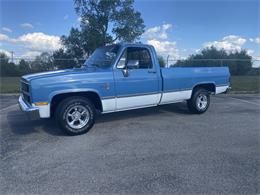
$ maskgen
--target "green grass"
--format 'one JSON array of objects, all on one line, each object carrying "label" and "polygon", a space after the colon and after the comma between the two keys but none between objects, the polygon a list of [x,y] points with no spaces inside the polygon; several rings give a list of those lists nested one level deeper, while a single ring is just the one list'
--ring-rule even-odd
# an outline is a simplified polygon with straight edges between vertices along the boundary
[{"label": "green grass", "polygon": [[0,77],[0,85],[1,93],[18,93],[20,89],[20,77]]},{"label": "green grass", "polygon": [[260,76],[232,76],[231,79],[231,83],[232,91],[241,91],[258,92],[259,94],[260,90]]},{"label": "green grass", "polygon": [[[233,91],[241,91],[256,92],[260,92],[260,76],[232,76],[231,81],[232,92]],[[1,89],[1,93],[18,93],[19,91],[19,85],[20,77],[0,77],[1,84],[0,82]]]}]

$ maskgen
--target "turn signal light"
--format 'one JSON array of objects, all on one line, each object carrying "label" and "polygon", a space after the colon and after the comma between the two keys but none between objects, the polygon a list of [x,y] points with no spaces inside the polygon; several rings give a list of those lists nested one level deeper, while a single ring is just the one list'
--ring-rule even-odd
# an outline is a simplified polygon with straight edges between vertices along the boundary
[{"label": "turn signal light", "polygon": [[48,105],[48,102],[36,102],[35,105],[38,106]]}]

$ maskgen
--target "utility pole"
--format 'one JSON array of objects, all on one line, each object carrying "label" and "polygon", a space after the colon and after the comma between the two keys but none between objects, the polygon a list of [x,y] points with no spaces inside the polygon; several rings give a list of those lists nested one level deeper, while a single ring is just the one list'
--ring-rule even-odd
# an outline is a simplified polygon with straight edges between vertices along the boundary
[{"label": "utility pole", "polygon": [[11,51],[11,60],[13,64],[14,58],[13,59],[14,54],[14,51]]}]

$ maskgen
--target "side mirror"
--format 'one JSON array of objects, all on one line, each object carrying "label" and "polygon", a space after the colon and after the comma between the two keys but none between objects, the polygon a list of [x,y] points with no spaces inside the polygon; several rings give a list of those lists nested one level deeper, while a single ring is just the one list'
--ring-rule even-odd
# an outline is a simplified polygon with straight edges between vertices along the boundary
[{"label": "side mirror", "polygon": [[129,60],[127,64],[127,68],[132,69],[138,69],[139,67],[139,60]]},{"label": "side mirror", "polygon": [[124,77],[128,77],[129,75],[128,69],[127,68],[123,68],[125,69],[122,69],[122,74],[123,72]]}]

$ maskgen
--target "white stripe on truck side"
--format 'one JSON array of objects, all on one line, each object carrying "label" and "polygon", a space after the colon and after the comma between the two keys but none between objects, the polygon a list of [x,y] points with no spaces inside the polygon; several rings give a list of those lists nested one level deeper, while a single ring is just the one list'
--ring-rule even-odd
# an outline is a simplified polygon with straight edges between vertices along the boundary
[{"label": "white stripe on truck side", "polygon": [[[118,111],[127,110],[140,108],[154,106],[158,105],[159,101],[159,105],[166,104],[181,102],[190,99],[192,94],[192,90],[191,89],[189,90],[179,91],[159,93],[155,94],[140,95],[125,97],[117,97],[109,99],[103,99],[102,102],[103,109],[103,113],[113,112]],[[228,85],[226,86],[217,86],[216,89],[216,94],[222,93],[226,91],[228,89]]]},{"label": "white stripe on truck side", "polygon": [[160,104],[166,104],[170,103],[181,102],[185,100],[187,100],[191,98],[192,90],[187,90],[183,91],[179,91],[171,92],[167,92],[162,94],[162,98]]}]

